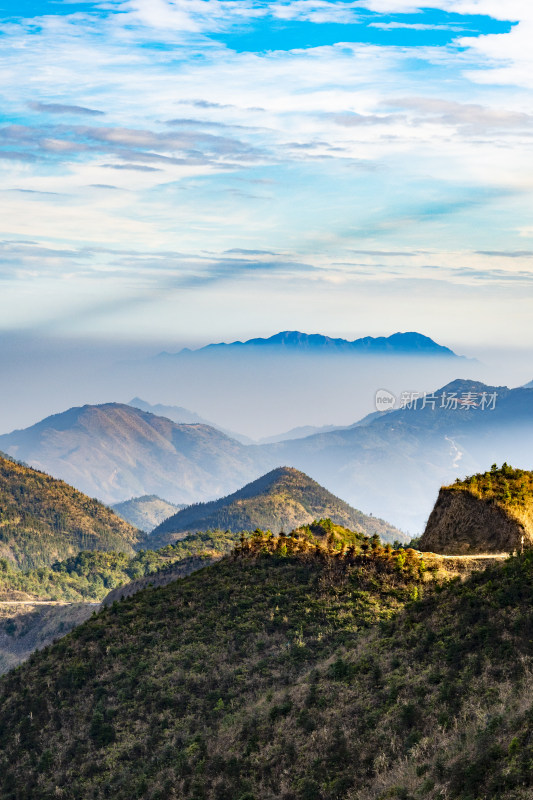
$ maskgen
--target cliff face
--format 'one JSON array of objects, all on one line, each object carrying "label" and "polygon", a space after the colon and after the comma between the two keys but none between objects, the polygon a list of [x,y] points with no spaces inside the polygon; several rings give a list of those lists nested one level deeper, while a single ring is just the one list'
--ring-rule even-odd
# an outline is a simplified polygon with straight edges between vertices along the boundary
[{"label": "cliff face", "polygon": [[419,545],[420,550],[446,554],[463,555],[481,553],[502,553],[520,550],[522,535],[526,546],[533,546],[533,525],[528,524],[528,516],[520,514],[521,519],[501,506],[487,500],[476,497],[468,492],[451,487],[441,489],[436,503],[428,521]]}]

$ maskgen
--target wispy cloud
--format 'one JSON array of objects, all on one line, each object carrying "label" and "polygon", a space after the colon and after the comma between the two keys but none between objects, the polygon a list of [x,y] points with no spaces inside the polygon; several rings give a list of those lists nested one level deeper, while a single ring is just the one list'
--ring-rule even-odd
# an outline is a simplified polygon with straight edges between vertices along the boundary
[{"label": "wispy cloud", "polygon": [[80,106],[54,103],[48,103],[33,101],[27,103],[31,109],[35,111],[51,114],[64,115],[100,116],[105,116],[104,112]]},{"label": "wispy cloud", "polygon": [[102,164],[101,166],[105,168],[109,168],[117,170],[131,170],[141,172],[146,172],[150,173],[159,172],[163,171],[159,168],[139,164],[129,163],[124,164]]},{"label": "wispy cloud", "polygon": [[[0,314],[11,321],[15,295],[25,281],[28,317],[37,312],[43,296],[50,298],[49,318],[60,306],[65,329],[74,321],[67,308],[104,308],[107,316],[123,295],[146,309],[140,296],[148,289],[151,304],[165,308],[150,323],[172,331],[176,318],[164,301],[165,293],[194,290],[198,318],[211,286],[228,293],[222,313],[236,314],[252,280],[281,295],[289,285],[320,285],[349,321],[358,302],[358,286],[365,283],[427,286],[438,279],[449,285],[518,286],[530,280],[524,238],[532,234],[528,210],[533,202],[532,55],[533,11],[521,0],[424,0],[361,0],[357,2],[236,0],[112,0],[80,13],[64,4],[47,4],[39,18],[2,21],[2,123],[0,127],[0,165],[3,187],[0,233],[11,240],[38,240],[38,245],[11,245],[2,251],[4,270]],[[273,35],[289,31],[285,49],[267,48]],[[247,48],[240,53],[228,33],[247,34]],[[126,327],[138,321],[125,302],[120,313]],[[325,43],[309,46],[309,30],[324,31]],[[493,34],[495,19],[514,23]],[[453,33],[437,47],[435,33]],[[409,290],[396,291],[411,308]],[[269,313],[256,298],[257,315]]]},{"label": "wispy cloud", "polygon": [[431,97],[406,97],[384,101],[384,105],[391,106],[405,110],[420,112],[426,119],[445,125],[458,126],[476,131],[519,129],[533,129],[533,115],[519,111],[487,107],[480,104],[464,103]]},{"label": "wispy cloud", "polygon": [[443,25],[435,24],[413,23],[393,21],[391,22],[369,22],[370,27],[371,27],[383,30],[403,30],[426,31],[449,31],[460,32],[464,31],[464,27],[453,25]]}]

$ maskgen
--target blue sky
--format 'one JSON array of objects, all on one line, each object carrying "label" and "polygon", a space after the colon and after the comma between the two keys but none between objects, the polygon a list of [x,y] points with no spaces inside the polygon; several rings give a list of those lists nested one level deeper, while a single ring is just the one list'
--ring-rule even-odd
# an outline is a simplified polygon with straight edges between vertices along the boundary
[{"label": "blue sky", "polygon": [[259,2],[252,0],[123,0],[81,3],[0,0],[0,326],[7,333],[176,344],[240,338],[294,328],[350,337],[416,329],[450,345],[533,345],[530,296],[533,285],[533,98],[533,5],[527,0],[388,0]]}]

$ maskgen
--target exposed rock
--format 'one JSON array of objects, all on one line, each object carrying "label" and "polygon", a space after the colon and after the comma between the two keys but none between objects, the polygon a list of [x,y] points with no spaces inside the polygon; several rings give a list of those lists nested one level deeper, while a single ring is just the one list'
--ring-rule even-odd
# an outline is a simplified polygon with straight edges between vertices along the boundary
[{"label": "exposed rock", "polygon": [[533,526],[524,510],[511,511],[490,499],[479,498],[461,488],[447,487],[441,489],[437,501],[429,518],[423,535],[418,545],[420,550],[439,553],[465,555],[479,553],[509,553],[521,549],[523,536],[525,545],[533,546]]}]

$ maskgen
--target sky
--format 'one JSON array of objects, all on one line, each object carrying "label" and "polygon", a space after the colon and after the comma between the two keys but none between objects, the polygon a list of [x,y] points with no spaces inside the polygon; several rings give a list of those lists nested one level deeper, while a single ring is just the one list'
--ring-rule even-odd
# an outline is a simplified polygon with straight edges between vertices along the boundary
[{"label": "sky", "polygon": [[481,348],[532,347],[531,298],[533,287],[533,4],[528,0],[338,0],[112,0],[84,3],[55,0],[0,0],[0,330],[5,348],[31,340],[137,343],[156,349],[246,338],[294,329],[350,338],[417,330],[474,357]]}]

